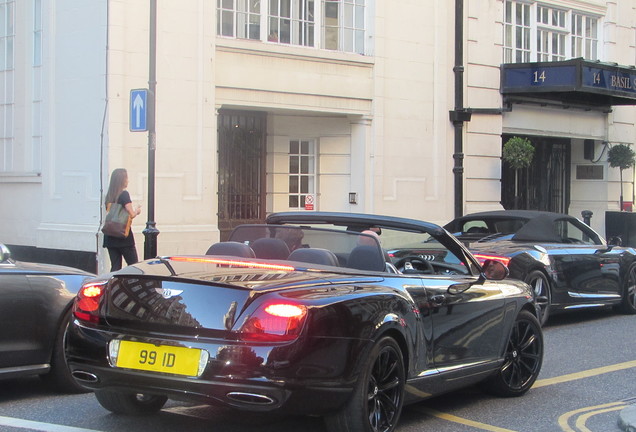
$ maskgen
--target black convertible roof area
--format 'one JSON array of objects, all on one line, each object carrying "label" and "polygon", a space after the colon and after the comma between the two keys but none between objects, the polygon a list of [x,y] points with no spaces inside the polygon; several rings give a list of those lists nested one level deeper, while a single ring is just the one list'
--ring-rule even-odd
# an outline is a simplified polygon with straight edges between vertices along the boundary
[{"label": "black convertible roof area", "polygon": [[364,228],[369,227],[382,227],[415,231],[420,232],[426,232],[439,235],[445,231],[439,225],[419,220],[398,217],[377,215],[372,215],[357,213],[329,212],[304,212],[284,212],[274,213],[266,217],[266,223],[271,224],[282,224],[286,223],[303,224],[329,224],[340,226]]},{"label": "black convertible roof area", "polygon": [[487,217],[492,218],[498,217],[504,219],[510,219],[514,218],[523,219],[530,219],[542,216],[556,220],[564,218],[572,218],[572,216],[565,214],[550,212],[535,210],[496,210],[494,211],[488,211],[468,214],[458,218],[454,221],[465,221],[479,219]]},{"label": "black convertible roof area", "polygon": [[561,242],[561,237],[555,228],[554,221],[565,219],[579,221],[570,215],[564,214],[532,210],[500,210],[475,213],[463,216],[454,220],[444,227],[455,232],[464,222],[475,220],[509,220],[514,219],[527,221],[514,235],[510,240],[517,241]]}]

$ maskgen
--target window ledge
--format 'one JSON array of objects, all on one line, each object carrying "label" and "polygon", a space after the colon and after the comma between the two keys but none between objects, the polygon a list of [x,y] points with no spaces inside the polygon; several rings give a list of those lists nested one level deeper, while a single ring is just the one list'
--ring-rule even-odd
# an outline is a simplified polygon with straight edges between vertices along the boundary
[{"label": "window ledge", "polygon": [[371,56],[366,56],[358,54],[307,47],[275,43],[268,43],[257,40],[238,39],[216,36],[216,49],[220,51],[233,52],[250,52],[257,54],[272,56],[320,59],[331,62],[374,65],[374,58]]},{"label": "window ledge", "polygon": [[31,172],[0,172],[0,183],[42,183],[42,178],[41,173]]}]

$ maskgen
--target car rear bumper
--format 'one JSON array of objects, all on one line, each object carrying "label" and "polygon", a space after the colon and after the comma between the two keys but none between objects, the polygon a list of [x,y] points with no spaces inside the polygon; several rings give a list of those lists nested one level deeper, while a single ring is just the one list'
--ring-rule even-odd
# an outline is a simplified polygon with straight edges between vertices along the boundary
[{"label": "car rear bumper", "polygon": [[346,357],[341,353],[351,352],[354,341],[340,339],[327,341],[318,351],[311,350],[300,356],[301,346],[249,346],[234,341],[217,343],[195,341],[191,345],[208,351],[210,355],[208,366],[200,378],[120,368],[111,365],[108,352],[108,342],[122,335],[94,328],[86,327],[76,322],[68,328],[66,344],[66,355],[73,376],[84,386],[93,390],[105,389],[126,392],[165,395],[173,399],[227,406],[244,410],[263,412],[287,412],[297,414],[320,414],[338,409],[347,401],[353,389],[354,381],[342,377],[355,375],[347,368]]}]

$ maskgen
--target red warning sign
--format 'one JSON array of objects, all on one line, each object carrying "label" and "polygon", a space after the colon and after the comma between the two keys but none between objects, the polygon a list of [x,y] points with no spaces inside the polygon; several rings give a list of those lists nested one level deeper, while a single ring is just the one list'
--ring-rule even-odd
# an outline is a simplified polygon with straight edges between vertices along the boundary
[{"label": "red warning sign", "polygon": [[312,195],[306,195],[305,198],[305,210],[314,210],[314,196]]}]

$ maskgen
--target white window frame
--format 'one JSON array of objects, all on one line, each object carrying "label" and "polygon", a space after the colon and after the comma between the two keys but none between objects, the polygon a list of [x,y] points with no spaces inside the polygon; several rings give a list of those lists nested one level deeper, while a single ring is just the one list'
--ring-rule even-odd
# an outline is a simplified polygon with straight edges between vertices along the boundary
[{"label": "white window frame", "polygon": [[315,204],[317,183],[317,139],[294,138],[289,140],[289,198],[288,200],[289,208],[298,210],[305,209],[305,197],[312,194]]},{"label": "white window frame", "polygon": [[[263,42],[355,53],[364,55],[369,53],[368,39],[370,32],[368,16],[373,0],[217,0],[217,36],[240,39],[259,40]],[[336,21],[328,19],[326,13],[335,9]]]},{"label": "white window frame", "polygon": [[601,40],[600,30],[602,17],[575,10],[570,10],[539,3],[520,0],[504,0],[504,36],[503,63],[516,63],[542,61],[561,61],[570,58],[583,57],[588,60],[598,60],[600,56]]},{"label": "white window frame", "polygon": [[32,170],[36,172],[41,171],[41,153],[43,137],[42,132],[42,61],[43,48],[42,0],[33,0],[33,49],[32,92],[33,96],[32,105],[32,122],[31,153],[30,157]]},{"label": "white window frame", "polygon": [[530,61],[531,51],[531,10],[529,4],[506,0],[504,7],[504,63],[521,63]]},{"label": "white window frame", "polygon": [[[324,21],[322,27],[322,44],[325,49],[329,49],[360,54],[365,54],[366,50],[367,20],[367,6],[365,0],[322,0],[322,7],[323,11],[322,16]],[[335,22],[333,17],[327,17],[327,13],[332,14],[335,8],[337,15]],[[335,44],[332,39],[335,33],[337,42]]]},{"label": "white window frame", "polygon": [[33,0],[33,67],[38,67],[42,65],[42,0]]},{"label": "white window frame", "polygon": [[15,16],[16,4],[14,0],[0,0],[0,91],[0,125],[0,172],[10,172],[14,170],[14,144],[15,140],[14,121],[14,114],[15,110],[14,97],[15,57]]},{"label": "white window frame", "polygon": [[316,12],[317,0],[268,0],[269,4],[267,13],[268,23],[267,27],[268,35],[268,41],[299,46],[315,47],[316,35]]},{"label": "white window frame", "polygon": [[536,33],[537,35],[536,49],[537,61],[562,61],[566,59],[566,40],[568,36],[567,17],[567,11],[561,9],[543,5],[537,5],[536,9],[537,15],[536,21],[537,25]]},{"label": "white window frame", "polygon": [[599,35],[599,20],[586,14],[578,13],[572,13],[571,32],[572,37],[571,44],[572,57],[583,57],[587,59],[598,59]]}]

